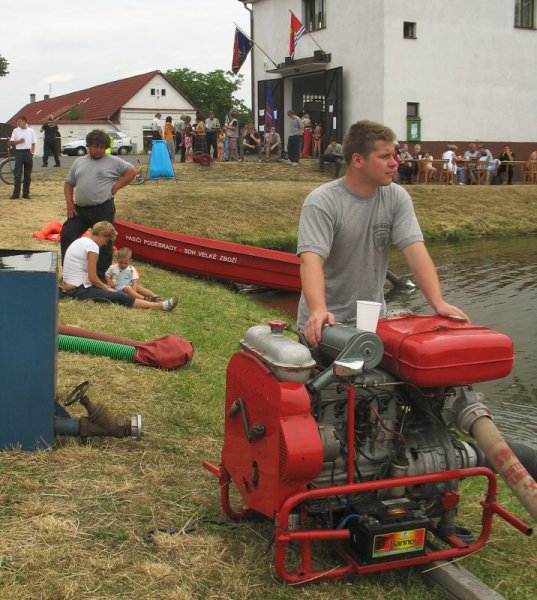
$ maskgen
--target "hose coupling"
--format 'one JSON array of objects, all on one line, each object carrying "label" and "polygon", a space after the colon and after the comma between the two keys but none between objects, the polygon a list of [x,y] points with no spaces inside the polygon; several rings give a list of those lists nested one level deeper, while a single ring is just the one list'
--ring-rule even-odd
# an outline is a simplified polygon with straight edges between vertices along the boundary
[{"label": "hose coupling", "polygon": [[470,434],[473,425],[476,420],[482,417],[488,417],[493,420],[492,414],[488,407],[483,403],[484,397],[483,393],[474,392],[472,388],[470,386],[459,388],[456,394],[447,398],[442,411],[442,417],[447,426],[455,426],[462,432],[466,434]]}]

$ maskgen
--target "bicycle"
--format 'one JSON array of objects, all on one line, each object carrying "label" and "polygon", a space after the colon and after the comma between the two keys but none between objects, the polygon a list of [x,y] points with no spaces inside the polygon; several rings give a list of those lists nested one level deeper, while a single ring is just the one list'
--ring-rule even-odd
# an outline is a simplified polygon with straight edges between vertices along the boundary
[{"label": "bicycle", "polygon": [[143,165],[138,158],[137,163],[138,167],[137,169],[137,173],[136,175],[130,183],[130,185],[139,185],[145,183],[145,176],[143,172]]},{"label": "bicycle", "polygon": [[0,162],[0,178],[5,184],[10,185],[14,185],[14,179],[15,157],[11,154],[11,150],[9,142],[9,138],[0,138],[0,141],[7,141],[7,157],[2,159]]}]

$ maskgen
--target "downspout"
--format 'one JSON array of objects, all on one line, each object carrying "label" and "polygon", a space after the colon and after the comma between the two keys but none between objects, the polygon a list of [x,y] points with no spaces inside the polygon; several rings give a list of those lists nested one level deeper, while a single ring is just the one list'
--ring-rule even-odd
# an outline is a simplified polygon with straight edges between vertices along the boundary
[{"label": "downspout", "polygon": [[110,117],[106,117],[106,119],[105,119],[114,129],[115,130],[119,132],[120,131],[121,131],[110,119]]}]

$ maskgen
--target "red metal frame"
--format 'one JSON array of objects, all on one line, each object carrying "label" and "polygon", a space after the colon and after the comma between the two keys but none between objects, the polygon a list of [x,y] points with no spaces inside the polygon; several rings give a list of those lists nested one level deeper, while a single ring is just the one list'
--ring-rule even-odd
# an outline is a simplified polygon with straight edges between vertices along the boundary
[{"label": "red metal frame", "polygon": [[[312,428],[309,401],[303,385],[277,382],[257,358],[247,353],[236,353],[229,363],[226,393],[226,430],[221,468],[204,461],[203,466],[219,478],[222,510],[232,519],[239,520],[256,515],[274,519],[275,527],[275,570],[280,578],[291,584],[341,578],[459,558],[479,550],[489,538],[494,513],[528,536],[532,531],[528,525],[497,503],[497,481],[494,472],[484,466],[355,483],[355,390],[352,380],[346,380],[347,404],[347,484],[308,489],[320,466],[315,461],[322,461],[322,448],[312,445],[312,440],[319,442],[317,431]],[[403,488],[479,476],[488,478],[487,496],[481,501],[483,507],[480,536],[471,543],[466,543],[455,536],[439,536],[433,521],[427,529],[450,547],[439,550],[427,545],[423,554],[381,562],[360,561],[343,543],[351,538],[351,530],[343,528],[308,529],[306,503],[313,500],[354,495],[394,488]],[[249,405],[252,422],[263,423],[265,437],[260,441],[252,441],[233,419],[232,409],[238,400]],[[312,569],[312,542],[333,542],[342,564],[329,569]],[[258,488],[253,479],[251,487],[247,479],[251,462],[258,468],[257,459],[261,468],[275,465],[263,477],[264,485]],[[300,544],[300,563],[290,572],[286,566],[287,549],[292,541]],[[231,507],[229,493],[233,479],[243,498],[247,498],[252,508],[244,505],[239,511]],[[443,493],[439,500],[445,511],[455,510],[459,502],[459,493],[450,490]],[[288,480],[286,469],[275,470],[281,455],[285,455],[285,464],[292,459],[299,465]],[[285,439],[288,443],[283,450],[281,440],[275,432],[283,433],[288,421],[297,425]],[[295,438],[308,447],[309,453],[287,447]],[[295,509],[299,509],[300,528],[290,525],[290,514]],[[265,400],[261,403],[250,401],[261,397]]]},{"label": "red metal frame", "polygon": [[[489,538],[494,513],[525,534],[530,535],[532,531],[528,525],[496,502],[497,484],[495,473],[485,467],[474,467],[448,471],[327,487],[296,493],[287,498],[275,516],[275,568],[278,576],[286,582],[295,584],[328,579],[336,579],[381,571],[426,564],[440,560],[449,560],[461,557],[479,550]],[[443,539],[451,548],[440,550],[427,550],[423,556],[393,560],[385,563],[361,564],[341,543],[350,538],[350,530],[343,529],[294,530],[290,528],[289,519],[291,511],[300,504],[316,499],[357,494],[395,487],[420,485],[479,476],[488,478],[488,488],[485,498],[481,502],[483,507],[481,533],[474,543],[466,544],[453,535]],[[221,502],[223,510],[230,518],[238,520],[247,518],[257,514],[246,506],[237,512],[230,505],[229,496],[230,476],[223,465],[219,468],[205,461],[202,465],[218,477],[221,488]],[[313,570],[311,562],[312,557],[311,544],[315,541],[335,542],[335,549],[344,563],[332,569]],[[289,572],[284,564],[288,545],[292,542],[299,542],[301,547],[301,563],[293,572]]]}]

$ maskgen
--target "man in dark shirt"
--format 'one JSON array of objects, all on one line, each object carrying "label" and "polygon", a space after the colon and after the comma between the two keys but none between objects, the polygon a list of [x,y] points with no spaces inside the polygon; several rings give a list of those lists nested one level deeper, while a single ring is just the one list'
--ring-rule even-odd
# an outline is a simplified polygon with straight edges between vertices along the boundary
[{"label": "man in dark shirt", "polygon": [[258,160],[261,161],[262,147],[261,141],[257,134],[256,130],[254,129],[253,124],[248,124],[245,129],[243,134],[242,141],[239,152],[240,156],[239,160],[242,161],[244,160],[244,156],[246,152],[257,152]]},{"label": "man in dark shirt", "polygon": [[512,185],[513,173],[513,165],[502,164],[506,161],[515,161],[515,156],[509,145],[505,145],[502,153],[500,154],[499,159],[501,162],[497,172],[500,182],[503,183],[503,176],[506,171],[507,173],[507,183]]},{"label": "man in dark shirt", "polygon": [[53,155],[55,162],[54,167],[60,167],[60,162],[57,144],[57,138],[59,134],[59,130],[58,125],[54,123],[52,114],[48,118],[46,123],[42,126],[40,131],[44,134],[44,150],[42,167],[48,167],[48,159],[51,153]]}]

